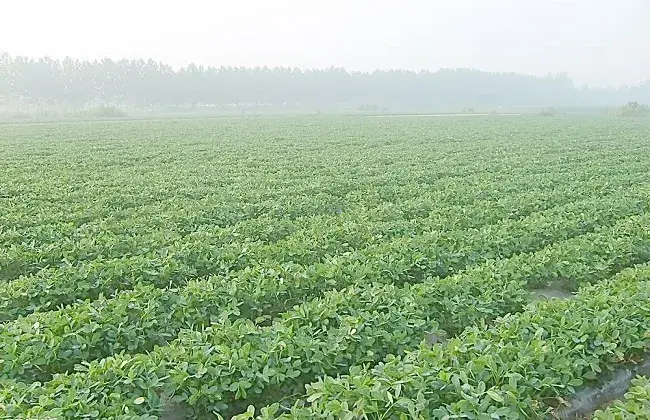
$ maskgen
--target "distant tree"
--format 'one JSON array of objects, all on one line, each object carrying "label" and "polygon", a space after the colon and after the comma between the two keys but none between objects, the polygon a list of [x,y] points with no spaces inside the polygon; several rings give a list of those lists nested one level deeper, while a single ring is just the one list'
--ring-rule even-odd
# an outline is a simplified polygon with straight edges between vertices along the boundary
[{"label": "distant tree", "polygon": [[6,53],[0,53],[0,104],[5,104],[9,102],[11,95],[15,92],[14,87],[14,77],[12,69],[13,67],[13,59]]},{"label": "distant tree", "polygon": [[636,101],[630,101],[625,105],[619,108],[616,114],[623,117],[629,117],[650,116],[650,108],[646,105],[641,104]]},{"label": "distant tree", "polygon": [[472,69],[442,69],[435,72],[394,70],[366,72],[349,72],[342,68],[308,69],[256,67],[203,67],[192,64],[178,70],[152,60],[118,60],[82,61],[69,58],[57,60],[46,57],[36,60],[24,57],[14,57],[2,52],[0,56],[0,103],[33,106],[63,105],[74,108],[111,107],[130,106],[144,108],[200,106],[216,106],[229,109],[238,109],[274,106],[285,108],[321,109],[332,108],[359,109],[371,103],[373,111],[384,109],[398,110],[408,108],[412,110],[495,109],[499,108],[583,105],[610,105],[631,100],[650,101],[650,82],[634,87],[619,89],[576,88],[566,73],[540,77],[511,73],[484,72]]},{"label": "distant tree", "polygon": [[555,109],[552,107],[544,107],[546,108],[542,108],[538,114],[540,116],[546,116],[544,117],[554,116],[556,113]]}]

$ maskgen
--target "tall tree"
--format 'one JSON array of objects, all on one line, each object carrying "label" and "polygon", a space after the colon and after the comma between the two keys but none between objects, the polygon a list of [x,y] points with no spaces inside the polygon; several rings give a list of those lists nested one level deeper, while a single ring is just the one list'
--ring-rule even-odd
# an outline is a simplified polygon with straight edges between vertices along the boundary
[{"label": "tall tree", "polygon": [[23,105],[63,104],[75,107],[103,105],[127,105],[145,108],[184,105],[231,105],[297,107],[356,107],[435,110],[472,108],[583,105],[620,105],[629,101],[650,102],[650,81],[638,86],[612,89],[577,88],[566,73],[540,77],[511,73],[484,72],[471,69],[442,69],[437,72],[393,70],[368,73],[347,71],[342,68],[315,69],[305,70],[286,68],[202,67],[193,64],[175,71],[170,66],[151,60],[119,60],[81,61],[70,58],[59,60],[46,57],[35,60],[25,57],[14,57],[2,52],[0,56],[0,103]]}]

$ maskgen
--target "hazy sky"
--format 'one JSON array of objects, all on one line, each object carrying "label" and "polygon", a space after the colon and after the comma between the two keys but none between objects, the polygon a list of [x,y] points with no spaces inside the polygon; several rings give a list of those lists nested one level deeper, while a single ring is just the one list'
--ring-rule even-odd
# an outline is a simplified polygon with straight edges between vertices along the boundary
[{"label": "hazy sky", "polygon": [[16,55],[63,57],[67,55],[79,58],[155,58],[177,67],[193,62],[206,65],[274,65],[325,68],[333,65],[359,70],[380,68],[437,69],[443,67],[468,67],[486,70],[513,71],[534,74],[567,71],[577,82],[597,85],[635,83],[650,78],[650,0],[324,0],[183,0],[112,0],[103,2],[84,0],[0,0],[0,50]]}]

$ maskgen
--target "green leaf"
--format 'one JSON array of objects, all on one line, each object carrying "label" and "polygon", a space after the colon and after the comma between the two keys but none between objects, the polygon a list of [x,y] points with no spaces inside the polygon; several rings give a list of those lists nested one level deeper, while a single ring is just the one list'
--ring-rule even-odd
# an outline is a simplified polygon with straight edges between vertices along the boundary
[{"label": "green leaf", "polygon": [[504,402],[504,400],[502,396],[500,394],[493,390],[489,390],[485,392],[491,399],[497,402],[502,403]]},{"label": "green leaf", "polygon": [[574,387],[578,387],[583,385],[583,381],[582,380],[578,378],[574,378],[568,382],[569,385]]},{"label": "green leaf", "polygon": [[325,394],[321,393],[315,393],[311,395],[307,398],[307,401],[311,403],[322,397]]}]

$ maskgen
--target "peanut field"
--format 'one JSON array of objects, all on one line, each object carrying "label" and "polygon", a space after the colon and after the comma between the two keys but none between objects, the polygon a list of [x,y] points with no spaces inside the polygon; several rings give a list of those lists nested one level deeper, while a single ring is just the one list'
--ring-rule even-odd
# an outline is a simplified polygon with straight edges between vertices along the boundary
[{"label": "peanut field", "polygon": [[[386,118],[321,116],[317,117],[256,117],[0,125],[0,418],[199,419],[221,418],[254,419],[552,419],[583,388],[600,385],[610,371],[642,361],[650,350],[650,121],[601,117],[522,117]],[[639,375],[625,398],[594,413],[600,419],[647,418],[648,378]]]}]

